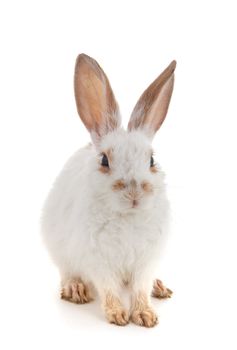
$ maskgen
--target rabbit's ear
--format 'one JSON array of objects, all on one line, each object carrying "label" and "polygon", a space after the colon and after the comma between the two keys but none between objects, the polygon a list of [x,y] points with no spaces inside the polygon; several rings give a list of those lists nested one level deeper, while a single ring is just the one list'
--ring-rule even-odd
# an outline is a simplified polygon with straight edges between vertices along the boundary
[{"label": "rabbit's ear", "polygon": [[77,58],[76,63],[74,81],[75,95],[77,108],[79,115],[86,127],[90,132],[94,141],[98,141],[102,136],[119,127],[120,123],[120,118],[119,109],[112,90],[107,77],[97,62],[90,57],[84,54],[80,54]]},{"label": "rabbit's ear", "polygon": [[148,133],[148,135],[152,137],[158,129],[159,129],[165,118],[167,113],[173,89],[174,81],[174,72],[176,65],[176,61],[172,61],[171,63],[161,74],[144,92],[141,96],[136,105],[132,113],[128,126],[129,131],[136,129],[141,129]]}]

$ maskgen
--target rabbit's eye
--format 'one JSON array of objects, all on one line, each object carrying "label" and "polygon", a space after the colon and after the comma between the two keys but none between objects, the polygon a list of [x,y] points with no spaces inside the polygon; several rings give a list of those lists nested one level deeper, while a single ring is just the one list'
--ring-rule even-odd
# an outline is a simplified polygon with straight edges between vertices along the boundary
[{"label": "rabbit's eye", "polygon": [[101,162],[101,165],[105,167],[109,167],[109,164],[107,156],[104,154],[103,154]]},{"label": "rabbit's eye", "polygon": [[151,156],[150,163],[150,167],[152,167],[156,164],[154,164],[154,160],[153,156]]}]

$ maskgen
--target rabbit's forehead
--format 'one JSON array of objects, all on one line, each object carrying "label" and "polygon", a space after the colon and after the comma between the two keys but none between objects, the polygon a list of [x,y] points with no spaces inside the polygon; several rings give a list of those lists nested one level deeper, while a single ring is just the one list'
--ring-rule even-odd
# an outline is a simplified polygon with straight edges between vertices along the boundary
[{"label": "rabbit's forehead", "polygon": [[145,135],[141,132],[137,131],[131,132],[127,132],[123,130],[119,130],[116,132],[110,133],[103,141],[101,144],[101,150],[105,152],[109,152],[113,158],[114,161],[123,159],[125,161],[129,159],[149,157],[151,155],[152,149],[151,145],[149,141]]},{"label": "rabbit's forehead", "polygon": [[151,176],[149,167],[152,150],[150,142],[141,132],[131,132],[121,131],[121,132],[109,134],[107,138],[105,138],[101,144],[101,152],[105,153],[108,157],[109,162],[111,170],[111,179],[121,179],[119,178],[128,179],[148,178]]},{"label": "rabbit's forehead", "polygon": [[130,162],[134,163],[135,162],[139,163],[139,161],[143,161],[145,159],[150,157],[152,153],[151,147],[147,145],[145,145],[141,143],[137,143],[133,141],[127,141],[129,142],[125,142],[120,145],[115,145],[111,150],[111,152],[113,156],[114,162]]}]

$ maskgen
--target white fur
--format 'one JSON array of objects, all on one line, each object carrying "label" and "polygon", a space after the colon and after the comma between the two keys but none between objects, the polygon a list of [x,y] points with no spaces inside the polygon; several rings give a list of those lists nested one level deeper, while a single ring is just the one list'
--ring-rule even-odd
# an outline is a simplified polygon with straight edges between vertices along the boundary
[{"label": "white fur", "polygon": [[[42,234],[46,245],[54,261],[59,269],[62,279],[81,277],[84,281],[92,282],[100,294],[109,289],[118,294],[123,281],[129,282],[134,290],[151,290],[163,241],[167,234],[167,226],[169,219],[169,207],[165,192],[164,175],[158,165],[158,173],[152,173],[149,168],[150,164],[151,145],[148,137],[140,130],[128,132],[122,129],[118,129],[104,136],[98,150],[94,145],[90,145],[77,151],[69,160],[58,177],[45,203],[42,218]],[[124,196],[127,190],[117,191],[112,191],[112,184],[119,179],[123,179],[128,185],[133,178],[139,186],[144,181],[149,181],[154,187],[154,193],[150,194],[140,191],[139,207],[131,208],[131,203]],[[104,174],[99,171],[101,157],[100,152],[113,148],[113,162],[111,174]]]}]

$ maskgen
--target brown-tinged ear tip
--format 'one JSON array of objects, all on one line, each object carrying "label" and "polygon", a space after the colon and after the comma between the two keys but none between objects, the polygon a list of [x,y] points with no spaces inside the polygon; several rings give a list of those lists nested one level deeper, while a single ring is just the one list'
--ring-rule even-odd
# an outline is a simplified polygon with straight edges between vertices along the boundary
[{"label": "brown-tinged ear tip", "polygon": [[101,67],[99,65],[97,61],[88,55],[83,53],[82,53],[78,55],[76,61],[75,68],[76,72],[79,68],[79,67],[86,66],[92,68],[92,69],[97,71],[97,72],[101,71]]},{"label": "brown-tinged ear tip", "polygon": [[89,56],[83,53],[82,53],[78,55],[76,61],[78,63],[88,61],[93,59]]},{"label": "brown-tinged ear tip", "polygon": [[176,60],[173,60],[168,67],[170,71],[174,72],[177,64]]},{"label": "brown-tinged ear tip", "polygon": [[98,65],[97,61],[88,55],[83,53],[82,53],[78,55],[76,61],[76,67],[77,67],[82,64],[83,64],[83,63],[88,65],[88,64],[93,66],[97,66]]}]

